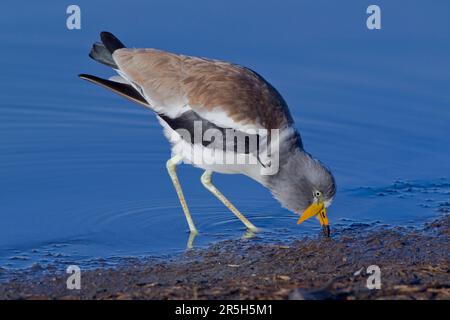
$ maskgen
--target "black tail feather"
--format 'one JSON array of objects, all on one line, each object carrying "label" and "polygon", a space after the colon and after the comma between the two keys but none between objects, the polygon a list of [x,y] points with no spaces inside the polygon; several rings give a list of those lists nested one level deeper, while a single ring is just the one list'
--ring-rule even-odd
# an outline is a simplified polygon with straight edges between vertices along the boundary
[{"label": "black tail feather", "polygon": [[108,32],[101,32],[100,35],[102,43],[98,42],[94,43],[94,44],[89,54],[90,57],[98,62],[118,70],[118,67],[114,60],[112,55],[116,49],[125,48],[125,45],[112,34]]},{"label": "black tail feather", "polygon": [[104,31],[100,33],[101,40],[104,45],[111,54],[113,54],[115,50],[123,48],[125,48],[125,45],[112,34]]},{"label": "black tail feather", "polygon": [[114,61],[111,53],[110,52],[102,43],[96,42],[93,46],[89,54],[90,57],[98,62],[111,67],[115,69],[119,69],[117,65]]}]

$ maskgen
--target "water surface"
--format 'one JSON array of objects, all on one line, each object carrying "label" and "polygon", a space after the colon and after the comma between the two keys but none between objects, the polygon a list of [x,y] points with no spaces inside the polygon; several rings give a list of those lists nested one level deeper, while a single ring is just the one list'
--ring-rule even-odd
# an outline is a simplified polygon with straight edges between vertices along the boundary
[{"label": "water surface", "polygon": [[[338,182],[338,195],[329,212],[331,222],[335,227],[357,223],[372,223],[392,225],[417,225],[439,215],[448,213],[450,197],[450,3],[446,1],[376,1],[382,9],[382,31],[368,31],[365,25],[367,1],[221,1],[119,1],[76,1],[82,11],[82,30],[68,31],[65,25],[67,3],[5,1],[0,19],[2,71],[0,77],[0,266],[7,269],[49,263],[90,265],[92,261],[125,256],[166,255],[184,250],[188,236],[186,223],[165,167],[170,151],[159,125],[151,112],[77,78],[79,72],[108,77],[111,71],[89,59],[87,53],[101,30],[112,31],[130,47],[151,47],[181,53],[231,61],[254,69],[274,85],[286,99],[303,138],[306,149],[330,167]],[[300,227],[295,224],[297,217],[280,206],[263,187],[245,177],[218,175],[214,178],[218,186],[253,223],[264,230],[258,237],[267,241],[285,240],[318,234],[319,228],[317,221],[308,221]],[[178,171],[191,212],[201,233],[194,241],[198,248],[223,239],[236,239],[246,234],[243,225],[200,184],[201,170],[182,165]]]}]

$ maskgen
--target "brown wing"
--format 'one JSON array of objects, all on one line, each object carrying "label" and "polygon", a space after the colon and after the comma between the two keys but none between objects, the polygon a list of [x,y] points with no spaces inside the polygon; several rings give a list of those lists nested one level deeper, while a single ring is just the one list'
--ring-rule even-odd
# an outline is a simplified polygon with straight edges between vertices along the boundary
[{"label": "brown wing", "polygon": [[292,119],[284,99],[273,87],[258,74],[246,68],[231,63],[173,54],[153,49],[124,49],[115,50],[113,57],[119,68],[119,72],[139,90],[143,93],[150,105],[158,112],[174,118],[191,109],[197,113],[203,118],[221,127],[261,129],[283,128],[292,124]]}]

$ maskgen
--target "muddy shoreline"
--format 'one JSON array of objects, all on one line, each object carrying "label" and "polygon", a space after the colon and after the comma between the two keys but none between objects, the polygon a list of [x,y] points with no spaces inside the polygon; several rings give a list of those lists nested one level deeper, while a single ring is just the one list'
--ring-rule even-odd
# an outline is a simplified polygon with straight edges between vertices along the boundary
[{"label": "muddy shoreline", "polygon": [[[315,239],[308,238],[296,240],[288,245],[264,244],[249,240],[224,241],[204,249],[188,251],[184,255],[168,261],[149,260],[128,264],[112,269],[99,269],[82,272],[82,290],[68,290],[66,286],[67,275],[61,272],[33,277],[24,275],[0,284],[0,299],[450,299],[450,215],[445,215],[419,229],[397,228],[379,228],[375,230],[363,225],[359,228],[337,230],[336,235],[330,239],[319,237]],[[381,289],[368,290],[367,285],[367,267],[377,265],[380,269]]]}]

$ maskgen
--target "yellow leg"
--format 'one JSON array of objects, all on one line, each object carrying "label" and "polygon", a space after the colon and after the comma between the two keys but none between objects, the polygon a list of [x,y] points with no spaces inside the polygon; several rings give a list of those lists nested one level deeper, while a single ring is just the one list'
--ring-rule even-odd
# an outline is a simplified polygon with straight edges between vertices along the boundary
[{"label": "yellow leg", "polygon": [[201,177],[201,181],[204,186],[212,193],[228,208],[234,213],[236,217],[240,219],[249,230],[253,231],[257,231],[257,229],[245,216],[241,214],[227,198],[212,184],[212,171],[208,170],[207,169]]},{"label": "yellow leg", "polygon": [[247,229],[249,230],[245,230],[247,231],[243,234],[242,239],[250,239],[254,237],[255,237],[256,233],[255,235],[255,231],[251,230]]},{"label": "yellow leg", "polygon": [[176,173],[176,167],[181,161],[183,157],[176,155],[167,161],[166,166],[169,174],[171,178],[176,191],[187,221],[191,233],[198,233],[193,221],[190,213],[185,199],[183,193],[179,180]]},{"label": "yellow leg", "polygon": [[188,248],[186,249],[191,249],[193,248],[193,244],[196,237],[197,236],[197,232],[190,232],[187,243],[186,247]]}]

